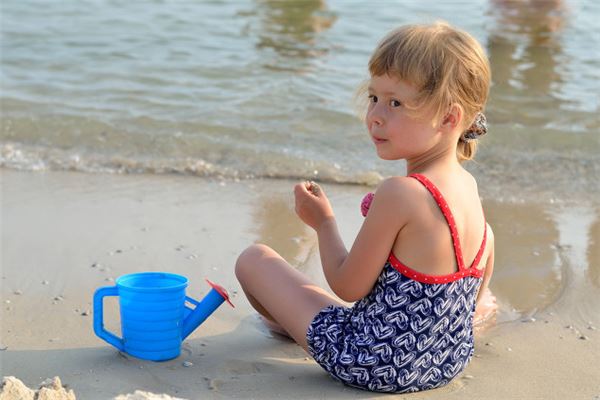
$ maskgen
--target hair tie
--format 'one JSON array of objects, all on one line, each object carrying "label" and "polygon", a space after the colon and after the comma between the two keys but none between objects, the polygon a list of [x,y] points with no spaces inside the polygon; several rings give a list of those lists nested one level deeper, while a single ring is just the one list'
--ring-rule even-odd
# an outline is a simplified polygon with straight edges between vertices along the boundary
[{"label": "hair tie", "polygon": [[466,143],[476,140],[481,136],[485,135],[487,132],[487,121],[485,115],[481,112],[477,112],[475,119],[471,126],[462,134],[459,140]]}]

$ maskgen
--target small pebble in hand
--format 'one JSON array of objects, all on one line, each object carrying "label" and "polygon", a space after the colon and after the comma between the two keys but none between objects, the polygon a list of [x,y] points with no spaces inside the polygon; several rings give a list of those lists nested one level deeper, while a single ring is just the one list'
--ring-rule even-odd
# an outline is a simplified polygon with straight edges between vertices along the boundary
[{"label": "small pebble in hand", "polygon": [[313,195],[318,196],[320,192],[320,187],[316,182],[312,181],[308,181],[308,189]]}]

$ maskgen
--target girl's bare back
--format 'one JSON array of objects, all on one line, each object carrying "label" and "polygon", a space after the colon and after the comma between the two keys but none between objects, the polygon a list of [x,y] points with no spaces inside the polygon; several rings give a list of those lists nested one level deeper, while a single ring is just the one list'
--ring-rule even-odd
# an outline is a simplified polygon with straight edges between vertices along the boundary
[{"label": "girl's bare back", "polygon": [[[417,271],[431,275],[445,275],[455,273],[458,267],[455,260],[453,242],[446,221],[435,200],[425,188],[416,181],[412,183],[414,187],[413,200],[406,206],[410,208],[411,217],[408,223],[399,231],[393,246],[393,254],[406,265]],[[488,237],[490,228],[485,226],[485,218],[477,190],[476,182],[468,172],[464,171],[460,177],[437,175],[429,173],[424,174],[435,184],[447,202],[456,223],[456,228],[465,264],[469,265],[475,259],[484,235],[484,229],[488,229]],[[487,244],[479,268],[483,269],[489,256],[491,246]]]}]

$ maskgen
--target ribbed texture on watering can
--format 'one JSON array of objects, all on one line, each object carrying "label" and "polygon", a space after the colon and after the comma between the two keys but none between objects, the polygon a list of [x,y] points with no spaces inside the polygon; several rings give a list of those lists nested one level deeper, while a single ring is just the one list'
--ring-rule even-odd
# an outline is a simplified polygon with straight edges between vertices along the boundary
[{"label": "ribbed texture on watering can", "polygon": [[182,338],[182,327],[183,323],[186,282],[182,282],[176,279],[170,279],[161,274],[149,274],[139,279],[135,276],[117,283],[122,285],[119,292],[120,298],[121,323],[124,340],[124,347],[126,352],[134,356],[150,360],[164,360],[177,357],[180,353]]}]

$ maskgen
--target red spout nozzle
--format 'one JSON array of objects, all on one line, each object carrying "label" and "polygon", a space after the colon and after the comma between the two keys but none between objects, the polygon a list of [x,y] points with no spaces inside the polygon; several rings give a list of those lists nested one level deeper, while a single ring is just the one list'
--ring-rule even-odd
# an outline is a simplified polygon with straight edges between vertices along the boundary
[{"label": "red spout nozzle", "polygon": [[213,282],[206,278],[205,279],[208,284],[220,294],[228,304],[234,308],[236,307],[230,302],[229,296],[226,290],[221,286]]}]

